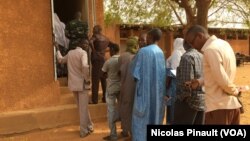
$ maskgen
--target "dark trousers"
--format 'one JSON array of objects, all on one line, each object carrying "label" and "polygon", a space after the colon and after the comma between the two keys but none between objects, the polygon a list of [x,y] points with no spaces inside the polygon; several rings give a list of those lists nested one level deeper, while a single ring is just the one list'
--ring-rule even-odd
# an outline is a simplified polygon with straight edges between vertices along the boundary
[{"label": "dark trousers", "polygon": [[103,94],[102,100],[104,103],[105,99],[106,85],[106,78],[104,77],[101,69],[102,69],[104,62],[104,58],[103,60],[93,61],[92,62],[92,102],[95,104],[99,103],[98,102],[98,98],[99,84],[100,80],[101,82],[101,83]]},{"label": "dark trousers", "polygon": [[195,125],[203,125],[205,121],[205,112],[203,111],[198,111],[194,109],[190,108],[190,107],[187,102],[183,101],[181,101],[177,99],[175,103],[174,112],[174,117],[173,124],[178,124]]},{"label": "dark trousers", "polygon": [[223,109],[212,111],[206,113],[206,117],[205,124],[211,124],[215,125],[213,124],[226,125],[239,125],[240,123],[240,110],[239,108],[237,109]]},{"label": "dark trousers", "polygon": [[166,106],[167,111],[166,114],[166,123],[167,125],[171,125],[173,123],[174,115],[174,104],[170,106]]}]

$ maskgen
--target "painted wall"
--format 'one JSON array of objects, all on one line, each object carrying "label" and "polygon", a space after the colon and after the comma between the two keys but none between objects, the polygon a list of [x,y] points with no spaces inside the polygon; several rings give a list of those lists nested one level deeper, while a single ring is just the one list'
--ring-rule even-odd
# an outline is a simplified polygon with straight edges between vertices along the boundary
[{"label": "painted wall", "polygon": [[249,39],[247,40],[227,40],[231,46],[232,46],[235,53],[240,53],[245,55],[249,55]]},{"label": "painted wall", "polygon": [[44,107],[59,104],[59,90],[58,83],[54,81],[54,72],[52,39],[51,16],[51,11],[50,0],[11,0],[3,1],[0,1],[0,98],[0,112],[20,110]]},{"label": "painted wall", "polygon": [[104,5],[103,0],[85,0],[85,2],[87,1],[89,11],[88,9],[89,16],[88,14],[88,18],[89,28],[90,38],[92,35],[92,30],[95,25],[101,25],[101,26],[104,30]]}]

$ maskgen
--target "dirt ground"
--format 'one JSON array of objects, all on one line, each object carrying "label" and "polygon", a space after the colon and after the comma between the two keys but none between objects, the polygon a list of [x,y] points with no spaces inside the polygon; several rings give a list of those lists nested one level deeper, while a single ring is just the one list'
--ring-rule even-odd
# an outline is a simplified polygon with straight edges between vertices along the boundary
[{"label": "dirt ground", "polygon": [[[250,87],[250,74],[249,76],[250,70],[250,63],[245,63],[244,66],[237,67],[237,73],[236,77],[235,82],[237,85],[249,85]],[[243,114],[241,114],[241,124],[245,124],[246,126],[246,124],[250,125],[250,91],[247,92],[243,93],[242,92],[242,96],[241,100],[242,99],[245,111],[245,113]]]},{"label": "dirt ground", "polygon": [[[79,129],[77,125],[66,126],[58,128],[51,129],[45,130],[39,130],[28,132],[29,133],[17,134],[13,135],[4,137],[0,137],[0,141],[102,141],[104,136],[108,135],[109,131],[108,129],[108,125],[106,121],[97,121],[99,122],[94,122],[95,128],[95,132],[83,139],[79,137]],[[250,75],[249,77],[250,69],[250,63],[244,65],[237,68],[237,75],[235,83],[238,85],[250,85]],[[247,92],[242,94],[242,99],[244,106],[245,110],[245,114],[241,114],[241,125],[246,124],[250,125],[250,92]],[[119,141],[130,141],[130,138],[120,138]],[[119,134],[121,130],[119,127],[120,127],[118,124],[118,132]]]}]

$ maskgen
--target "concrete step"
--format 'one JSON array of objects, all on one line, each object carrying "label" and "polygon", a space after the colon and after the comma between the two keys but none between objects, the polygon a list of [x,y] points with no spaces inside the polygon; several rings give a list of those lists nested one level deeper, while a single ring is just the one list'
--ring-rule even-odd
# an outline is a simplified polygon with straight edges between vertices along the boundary
[{"label": "concrete step", "polygon": [[60,91],[61,95],[68,94],[72,94],[72,93],[67,86],[60,86]]},{"label": "concrete step", "polygon": [[[73,94],[63,94],[65,95],[61,95],[60,98],[60,105],[71,104],[75,104],[75,99]],[[100,103],[102,103],[102,95],[99,94],[98,101]],[[89,100],[91,100],[91,95],[89,92]]]},{"label": "concrete step", "polygon": [[[60,105],[69,104],[74,104],[75,102],[74,96],[72,92],[67,88],[69,87],[60,87],[60,93],[61,91],[60,100]],[[101,98],[102,100],[102,91],[99,91],[98,101],[101,103],[102,102]],[[88,96],[89,94],[89,98],[91,101],[91,91],[89,91]]]},{"label": "concrete step", "polygon": [[60,86],[67,86],[68,81],[67,83],[68,80],[67,77],[61,77],[56,79],[59,81]]},{"label": "concrete step", "polygon": [[[72,94],[72,93],[67,86],[60,86],[60,92],[62,95],[67,94]],[[101,89],[98,91],[99,95],[102,95],[102,90]],[[89,94],[91,94],[91,90],[90,89]]]},{"label": "concrete step", "polygon": [[73,93],[69,94],[65,94],[60,96],[60,105],[69,104],[74,104],[75,103],[75,99],[74,98]]},{"label": "concrete step", "polygon": [[[44,108],[21,111],[17,111],[5,113],[1,113],[0,116],[0,135],[5,135],[17,133],[21,133],[33,130],[46,129],[58,127],[60,126],[71,125],[79,124],[79,117],[78,110],[75,104],[69,104],[67,105],[63,105]],[[107,110],[106,104],[100,103],[101,104],[89,105],[89,108],[91,116],[91,117],[93,121],[106,120]]]}]

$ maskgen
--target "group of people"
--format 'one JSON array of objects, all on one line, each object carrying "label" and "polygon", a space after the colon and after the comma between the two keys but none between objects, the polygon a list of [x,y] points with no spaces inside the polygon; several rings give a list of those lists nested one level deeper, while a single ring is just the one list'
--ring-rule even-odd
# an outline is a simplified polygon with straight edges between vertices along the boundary
[{"label": "group of people", "polygon": [[[170,111],[168,117],[167,123],[170,124],[216,124],[227,125],[232,124],[236,125],[240,123],[240,115],[242,106],[238,98],[240,89],[234,84],[234,80],[236,72],[236,65],[235,56],[232,47],[225,41],[214,36],[210,36],[205,28],[199,25],[195,25],[190,27],[185,36],[184,40],[180,39],[176,39],[175,42],[182,42],[167,61],[168,71],[167,87],[168,89],[167,99],[174,99],[173,103],[169,104]],[[177,71],[175,76],[173,74],[173,68]],[[172,66],[170,64],[178,64],[176,69],[176,65]],[[185,51],[179,48],[181,47],[185,49]],[[178,59],[172,59],[174,58],[180,58]]]},{"label": "group of people", "polygon": [[[55,25],[56,30],[54,32],[54,45],[56,48],[56,55],[58,63],[63,64],[67,64],[68,78],[68,85],[69,89],[73,92],[77,106],[79,111],[80,119],[80,137],[84,137],[88,135],[94,131],[93,124],[89,113],[88,106],[89,103],[98,104],[98,92],[99,80],[101,79],[102,84],[103,88],[103,96],[102,101],[105,102],[106,80],[101,70],[105,60],[105,51],[110,44],[110,40],[101,33],[101,26],[97,25],[93,28],[93,34],[91,38],[88,37],[88,24],[81,20],[81,13],[77,12],[73,20],[66,24],[65,28],[56,24]],[[63,32],[68,40],[68,48],[65,54],[62,51],[60,47],[60,43],[57,39]],[[92,79],[92,98],[90,101],[88,94],[90,89],[91,77]],[[59,28],[61,32],[56,32]],[[91,70],[90,65],[93,65]]]},{"label": "group of people", "polygon": [[[174,46],[174,51],[171,56],[166,61],[162,49],[158,46],[158,42],[161,38],[162,34],[161,30],[157,28],[152,29],[146,33],[142,33],[139,38],[135,36],[128,38],[126,44],[126,50],[123,54],[119,55],[119,45],[114,43],[110,42],[108,38],[101,34],[101,27],[98,25],[93,28],[93,35],[89,40],[85,39],[81,40],[63,57],[57,50],[57,57],[60,63],[67,63],[68,69],[68,87],[74,94],[79,109],[80,117],[80,136],[84,137],[93,131],[93,124],[90,117],[88,109],[88,90],[85,86],[89,84],[92,78],[92,99],[91,103],[98,104],[98,90],[99,80],[101,80],[103,91],[103,96],[102,101],[107,103],[108,122],[110,130],[110,134],[103,139],[108,140],[117,140],[116,122],[121,120],[122,136],[126,137],[131,135],[133,141],[146,141],[147,125],[151,124],[158,125],[163,124],[165,109],[165,105],[167,108],[167,124],[235,124],[239,124],[240,118],[240,109],[241,105],[238,99],[239,90],[234,83],[236,70],[235,55],[230,45],[225,41],[220,39],[215,36],[210,36],[204,27],[197,25],[190,27],[186,33],[184,39],[179,38],[175,39]],[[106,61],[104,57],[106,48],[109,48],[111,57]],[[92,68],[92,76],[90,79],[89,59],[91,60]],[[91,52],[87,52],[90,48]]]},{"label": "group of people", "polygon": [[164,54],[160,47],[157,44],[163,34],[160,29],[156,28],[146,33],[142,33],[139,38],[135,36],[129,37],[126,42],[126,51],[119,56],[119,45],[115,44],[109,46],[110,50],[110,58],[103,64],[102,70],[107,79],[106,99],[108,115],[108,121],[110,130],[110,134],[102,139],[107,140],[111,140],[113,141],[118,139],[116,128],[116,122],[121,120],[121,128],[122,130],[121,135],[124,137],[131,135],[134,140],[146,140],[146,128],[147,124],[161,124],[164,117],[163,110],[164,110],[163,103],[165,88],[165,83],[166,71]]}]

